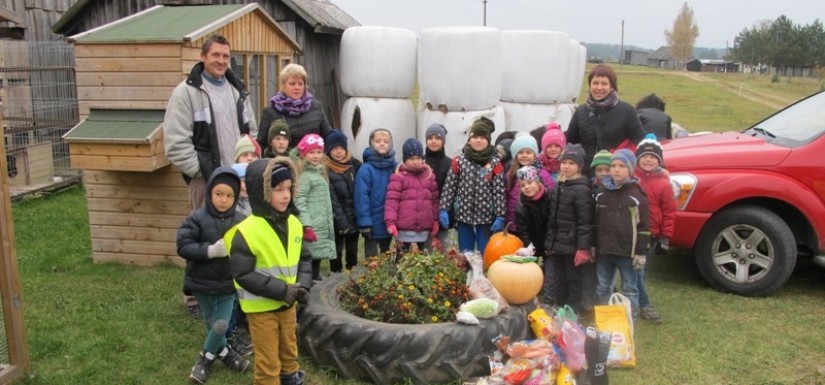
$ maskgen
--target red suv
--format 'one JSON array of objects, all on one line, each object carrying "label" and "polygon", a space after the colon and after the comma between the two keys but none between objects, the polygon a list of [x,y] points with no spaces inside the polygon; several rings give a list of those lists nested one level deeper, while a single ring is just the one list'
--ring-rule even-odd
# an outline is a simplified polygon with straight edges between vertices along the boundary
[{"label": "red suv", "polygon": [[675,230],[671,245],[682,248],[693,249],[698,269],[705,280],[716,289],[749,296],[769,295],[779,289],[789,278],[799,257],[812,257],[818,265],[825,267],[825,151],[825,92],[821,92],[796,102],[744,131],[709,134],[672,140],[664,145],[665,162],[670,172],[678,207]]}]

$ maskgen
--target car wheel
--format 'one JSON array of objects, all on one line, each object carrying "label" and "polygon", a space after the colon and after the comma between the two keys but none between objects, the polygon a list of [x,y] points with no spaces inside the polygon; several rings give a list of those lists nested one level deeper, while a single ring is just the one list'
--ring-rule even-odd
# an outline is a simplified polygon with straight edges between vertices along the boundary
[{"label": "car wheel", "polygon": [[695,249],[695,256],[698,269],[705,280],[716,289],[746,296],[763,296],[772,294],[788,280],[794,268],[797,256],[797,252],[794,237],[788,225],[776,214],[759,206],[738,206],[715,214],[704,228]]}]

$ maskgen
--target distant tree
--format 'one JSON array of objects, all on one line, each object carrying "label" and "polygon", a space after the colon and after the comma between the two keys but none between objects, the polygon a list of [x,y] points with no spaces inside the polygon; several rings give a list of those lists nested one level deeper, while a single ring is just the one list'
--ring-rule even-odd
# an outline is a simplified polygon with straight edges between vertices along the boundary
[{"label": "distant tree", "polygon": [[768,20],[764,20],[749,29],[745,29],[734,38],[734,43],[730,53],[731,59],[752,65],[758,65],[771,62],[770,53],[773,49],[773,43],[770,37],[770,28],[773,21]]},{"label": "distant tree", "polygon": [[681,67],[691,58],[696,40],[699,35],[699,29],[695,21],[693,9],[688,6],[686,1],[682,7],[677,17],[674,21],[672,30],[664,30],[666,41],[670,48],[671,53],[677,61],[677,65]]}]

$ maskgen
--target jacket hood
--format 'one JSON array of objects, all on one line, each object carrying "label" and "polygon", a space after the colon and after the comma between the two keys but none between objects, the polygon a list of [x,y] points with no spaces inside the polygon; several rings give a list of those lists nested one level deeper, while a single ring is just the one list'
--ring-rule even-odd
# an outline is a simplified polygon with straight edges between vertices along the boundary
[{"label": "jacket hood", "polygon": [[297,195],[298,188],[297,171],[294,164],[288,157],[279,156],[274,158],[265,158],[254,161],[248,167],[246,173],[246,179],[247,191],[251,208],[254,215],[271,218],[278,214],[271,206],[270,202],[272,189],[270,185],[272,170],[279,166],[287,167],[290,171],[292,184],[291,191],[292,197],[287,212],[297,215],[298,211],[294,204],[294,200]]},{"label": "jacket hood", "polygon": [[[205,202],[205,206],[210,214],[215,217],[223,217],[233,215],[239,199],[240,199],[240,178],[237,172],[231,167],[226,166],[217,168],[210,176],[206,185]],[[211,195],[213,187],[220,182],[221,183],[226,183],[232,188],[235,198],[231,207],[225,213],[218,212],[213,203]]]},{"label": "jacket hood", "polygon": [[395,154],[395,150],[390,150],[386,156],[382,156],[374,153],[373,152],[370,146],[364,149],[362,155],[363,163],[368,163],[372,164],[375,168],[396,168]]}]

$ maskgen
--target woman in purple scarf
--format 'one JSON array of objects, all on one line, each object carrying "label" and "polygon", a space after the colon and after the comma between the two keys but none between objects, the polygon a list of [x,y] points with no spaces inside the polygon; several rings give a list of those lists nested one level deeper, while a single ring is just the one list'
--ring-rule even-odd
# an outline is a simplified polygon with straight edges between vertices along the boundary
[{"label": "woman in purple scarf", "polygon": [[305,135],[312,133],[317,134],[326,139],[331,127],[320,102],[314,100],[312,95],[307,88],[307,73],[303,66],[293,63],[284,67],[279,74],[280,91],[271,98],[261,117],[257,139],[262,148],[267,148],[271,144],[267,142],[269,127],[278,119],[285,119],[290,128],[290,148],[294,147]]}]

